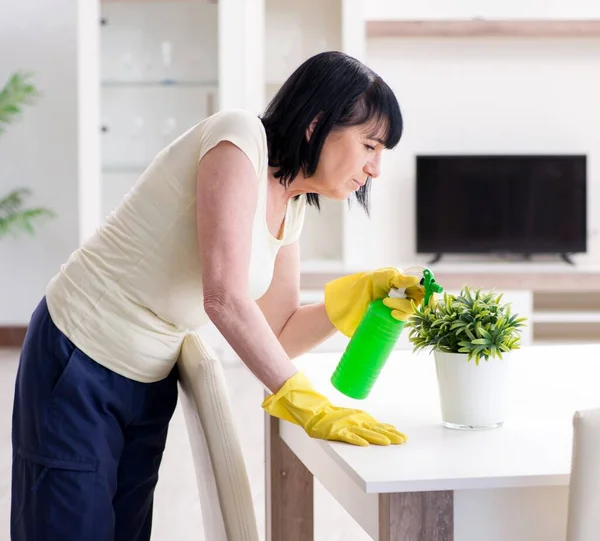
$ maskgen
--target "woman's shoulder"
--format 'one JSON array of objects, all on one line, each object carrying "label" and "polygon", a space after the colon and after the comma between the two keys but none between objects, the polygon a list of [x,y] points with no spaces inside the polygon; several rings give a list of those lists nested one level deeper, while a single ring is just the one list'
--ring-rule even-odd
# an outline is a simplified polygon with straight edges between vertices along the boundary
[{"label": "woman's shoulder", "polygon": [[206,119],[205,125],[207,130],[225,130],[243,133],[265,134],[265,130],[259,116],[254,114],[247,110],[243,109],[224,109],[215,113]]},{"label": "woman's shoulder", "polygon": [[202,133],[200,151],[200,159],[212,148],[222,141],[228,141],[234,144],[246,154],[252,163],[258,176],[262,178],[267,161],[268,152],[266,134],[262,122],[259,117],[246,110],[240,109],[224,109],[214,114],[205,121]]}]

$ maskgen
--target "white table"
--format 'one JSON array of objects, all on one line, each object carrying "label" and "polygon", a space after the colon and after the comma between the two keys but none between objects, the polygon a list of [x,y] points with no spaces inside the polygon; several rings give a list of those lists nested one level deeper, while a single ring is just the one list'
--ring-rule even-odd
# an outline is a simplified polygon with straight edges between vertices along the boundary
[{"label": "white table", "polygon": [[[408,435],[408,443],[398,446],[361,448],[340,443],[311,439],[299,427],[267,416],[267,540],[306,541],[313,538],[312,484],[314,475],[374,540],[451,541],[454,537],[457,497],[502,489],[568,486],[572,443],[572,417],[575,410],[600,406],[600,349],[599,345],[530,346],[513,353],[512,387],[509,413],[505,425],[499,429],[475,432],[457,431],[442,428],[433,356],[425,354],[415,355],[408,351],[394,351],[369,398],[363,401],[354,401],[337,392],[328,381],[339,359],[340,353],[307,354],[296,362],[298,367],[306,373],[316,387],[335,403],[364,409],[379,419],[393,424]],[[477,496],[470,503],[473,512],[477,511]]]}]

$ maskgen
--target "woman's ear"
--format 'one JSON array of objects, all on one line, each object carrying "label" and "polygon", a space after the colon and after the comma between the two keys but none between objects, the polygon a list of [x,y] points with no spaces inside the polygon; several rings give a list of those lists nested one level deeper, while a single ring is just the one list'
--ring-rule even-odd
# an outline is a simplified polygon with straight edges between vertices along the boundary
[{"label": "woman's ear", "polygon": [[320,112],[312,121],[308,128],[307,127],[306,132],[305,134],[307,142],[311,140],[310,139],[319,120],[321,116]]}]

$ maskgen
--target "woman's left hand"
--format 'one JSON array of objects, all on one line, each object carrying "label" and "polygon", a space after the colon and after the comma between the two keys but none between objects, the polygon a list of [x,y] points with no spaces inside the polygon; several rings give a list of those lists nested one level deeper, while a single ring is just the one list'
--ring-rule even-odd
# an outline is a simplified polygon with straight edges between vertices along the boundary
[{"label": "woman's left hand", "polygon": [[405,321],[414,313],[413,304],[418,305],[423,301],[425,293],[423,286],[419,285],[408,287],[405,291],[406,298],[385,297],[382,303],[392,310],[391,316],[400,321]]},{"label": "woman's left hand", "polygon": [[371,302],[380,299],[387,299],[383,302],[392,309],[394,317],[407,319],[403,314],[412,313],[412,308],[408,299],[393,299],[387,298],[391,289],[405,289],[408,297],[416,302],[423,297],[421,293],[423,288],[419,284],[420,278],[416,276],[403,274],[400,270],[392,267],[385,267],[374,271],[358,273],[341,277],[326,284],[325,289],[325,307],[329,318],[335,327],[345,335],[351,337],[358,326]]}]

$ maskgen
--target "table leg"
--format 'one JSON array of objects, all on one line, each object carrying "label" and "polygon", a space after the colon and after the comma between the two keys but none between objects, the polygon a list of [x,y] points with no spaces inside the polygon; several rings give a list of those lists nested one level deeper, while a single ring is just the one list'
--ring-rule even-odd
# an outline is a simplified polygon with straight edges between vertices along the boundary
[{"label": "table leg", "polygon": [[454,537],[453,504],[453,491],[437,491],[433,492],[379,494],[379,541],[453,541]]},{"label": "table leg", "polygon": [[279,436],[279,420],[266,413],[265,424],[266,480],[266,541],[314,541],[313,487],[313,476],[300,460],[292,452]]}]

